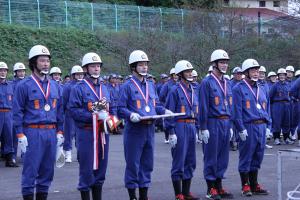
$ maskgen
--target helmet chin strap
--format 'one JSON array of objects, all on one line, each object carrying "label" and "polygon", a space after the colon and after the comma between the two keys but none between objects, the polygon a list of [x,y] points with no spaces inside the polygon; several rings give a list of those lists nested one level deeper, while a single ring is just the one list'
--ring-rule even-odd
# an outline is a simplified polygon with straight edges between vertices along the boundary
[{"label": "helmet chin strap", "polygon": [[100,73],[99,75],[90,75],[91,78],[98,79],[100,77]]},{"label": "helmet chin strap", "polygon": [[249,80],[256,82],[258,81],[258,78],[252,78]]}]

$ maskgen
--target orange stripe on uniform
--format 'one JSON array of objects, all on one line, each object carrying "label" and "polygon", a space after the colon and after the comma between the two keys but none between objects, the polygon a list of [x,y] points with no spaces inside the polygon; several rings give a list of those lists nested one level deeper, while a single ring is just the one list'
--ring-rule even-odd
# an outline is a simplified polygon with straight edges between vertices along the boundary
[{"label": "orange stripe on uniform", "polygon": [[140,109],[141,109],[141,101],[140,100],[136,100],[137,108]]}]

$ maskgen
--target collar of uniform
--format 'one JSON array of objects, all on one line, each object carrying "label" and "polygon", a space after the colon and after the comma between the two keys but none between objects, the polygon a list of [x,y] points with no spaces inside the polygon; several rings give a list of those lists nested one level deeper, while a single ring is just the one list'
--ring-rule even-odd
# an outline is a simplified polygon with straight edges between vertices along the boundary
[{"label": "collar of uniform", "polygon": [[94,85],[100,85],[100,83],[99,79],[97,79],[97,83],[94,83],[92,78],[88,77],[86,77],[86,80],[90,83]]},{"label": "collar of uniform", "polygon": [[3,82],[0,82],[0,84],[7,84],[8,83],[6,78]]},{"label": "collar of uniform", "polygon": [[47,82],[48,80],[48,76],[46,75],[44,80],[42,80],[33,73],[32,74],[36,80],[37,80],[42,84]]},{"label": "collar of uniform", "polygon": [[144,77],[142,81],[139,80],[136,76],[132,76],[132,80],[133,79],[138,83],[141,85],[146,84],[146,80]]},{"label": "collar of uniform", "polygon": [[182,81],[180,81],[181,84],[185,89],[190,90],[191,88],[190,89],[191,85],[192,84],[187,84]]}]

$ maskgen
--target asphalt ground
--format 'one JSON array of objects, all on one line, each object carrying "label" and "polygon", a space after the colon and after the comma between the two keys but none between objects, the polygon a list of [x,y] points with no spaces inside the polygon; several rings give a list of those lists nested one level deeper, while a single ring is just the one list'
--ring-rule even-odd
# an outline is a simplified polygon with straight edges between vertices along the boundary
[{"label": "asphalt ground", "polygon": [[[262,168],[259,172],[259,181],[264,187],[270,191],[270,195],[264,196],[241,197],[240,192],[241,188],[240,183],[240,178],[238,172],[238,151],[230,151],[230,159],[229,166],[225,175],[227,177],[223,181],[225,188],[234,194],[235,199],[277,200],[277,153],[279,149],[286,149],[299,148],[295,145],[284,145],[276,146],[272,149],[266,149],[264,158]],[[164,137],[163,133],[156,133],[155,140],[155,156],[154,170],[152,174],[152,183],[148,193],[151,200],[170,200],[174,199],[174,195],[170,176],[171,160],[170,146],[163,143]],[[124,177],[125,163],[123,151],[123,139],[122,135],[112,135],[110,141],[109,161],[105,183],[103,187],[103,200],[124,200],[128,199],[127,191],[124,186]],[[62,168],[55,168],[55,176],[49,191],[48,200],[80,200],[80,192],[76,189],[78,182],[78,163],[76,160],[76,150],[73,150],[73,162],[67,164]],[[15,168],[5,168],[3,160],[0,164],[0,200],[15,200],[22,199],[20,186],[22,166]],[[282,163],[283,169],[283,179],[282,184],[284,199],[286,199],[286,192],[294,189],[300,182],[300,163],[299,159],[288,157],[283,159]],[[191,189],[194,194],[204,199],[206,191],[206,184],[203,175],[203,164],[202,145],[197,143],[197,168],[195,171]]]}]

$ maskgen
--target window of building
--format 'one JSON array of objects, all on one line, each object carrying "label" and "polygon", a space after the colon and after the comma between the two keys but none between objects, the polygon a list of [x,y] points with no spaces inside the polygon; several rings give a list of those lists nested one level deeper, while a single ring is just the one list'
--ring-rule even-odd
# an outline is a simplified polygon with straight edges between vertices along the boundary
[{"label": "window of building", "polygon": [[266,7],[266,1],[259,1],[259,7]]},{"label": "window of building", "polygon": [[280,1],[273,1],[273,7],[280,7]]},{"label": "window of building", "polygon": [[224,0],[224,5],[229,6],[230,0]]}]

